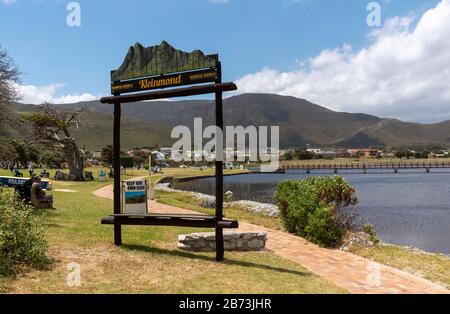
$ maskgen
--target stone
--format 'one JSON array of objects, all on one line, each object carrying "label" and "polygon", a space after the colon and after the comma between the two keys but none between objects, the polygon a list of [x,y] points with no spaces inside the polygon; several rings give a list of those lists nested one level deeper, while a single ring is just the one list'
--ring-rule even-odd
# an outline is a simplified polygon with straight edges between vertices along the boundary
[{"label": "stone", "polygon": [[265,244],[264,241],[257,239],[253,239],[247,243],[248,247],[254,249],[261,249],[263,248]]},{"label": "stone", "polygon": [[190,245],[186,245],[182,243],[178,243],[177,246],[179,249],[184,250],[190,250],[192,247]]},{"label": "stone", "polygon": [[206,241],[200,240],[195,242],[194,242],[192,246],[194,248],[203,248],[207,246],[206,243]]},{"label": "stone", "polygon": [[[239,232],[235,231],[233,232],[224,232],[224,249],[228,251],[258,251],[264,248],[266,242],[267,232]],[[178,241],[178,249],[200,252],[209,252],[214,251],[216,247],[215,238],[215,233],[194,233],[186,235],[180,235],[177,237]]]},{"label": "stone", "polygon": [[238,239],[240,237],[240,233],[234,232],[225,232],[224,235],[224,240],[234,239]]},{"label": "stone", "polygon": [[267,236],[267,232],[258,232],[257,235],[259,237],[265,238],[266,240]]},{"label": "stone", "polygon": [[243,234],[242,238],[246,240],[250,239],[254,237],[254,233],[245,233],[247,234]]},{"label": "stone", "polygon": [[232,241],[224,241],[224,248],[227,250],[235,249],[236,247],[236,242]]}]

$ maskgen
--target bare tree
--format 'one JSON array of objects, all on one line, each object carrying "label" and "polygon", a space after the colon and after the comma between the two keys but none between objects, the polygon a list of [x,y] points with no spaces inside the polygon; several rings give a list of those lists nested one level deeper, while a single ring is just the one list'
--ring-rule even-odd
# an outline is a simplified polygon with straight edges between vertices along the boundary
[{"label": "bare tree", "polygon": [[38,143],[54,147],[62,152],[69,165],[70,174],[74,180],[79,181],[84,180],[83,153],[79,148],[74,137],[71,133],[74,128],[79,128],[79,123],[78,119],[79,115],[87,110],[86,106],[68,109],[64,108],[58,108],[49,104],[44,104],[41,108],[39,113],[29,115],[25,118],[33,123],[34,138]]},{"label": "bare tree", "polygon": [[12,103],[18,100],[19,98],[17,87],[20,83],[20,73],[15,64],[13,60],[0,45],[0,127],[3,126],[7,123],[9,124],[12,120],[14,116],[13,112],[11,108]]}]

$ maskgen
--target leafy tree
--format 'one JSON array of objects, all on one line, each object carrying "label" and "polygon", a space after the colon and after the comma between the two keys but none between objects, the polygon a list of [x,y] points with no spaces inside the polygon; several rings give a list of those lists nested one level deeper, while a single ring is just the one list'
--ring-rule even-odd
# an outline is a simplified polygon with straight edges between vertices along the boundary
[{"label": "leafy tree", "polygon": [[427,151],[418,151],[420,152],[415,152],[414,157],[420,159],[428,159],[430,153]]},{"label": "leafy tree", "polygon": [[296,159],[301,160],[310,160],[314,159],[314,154],[311,153],[306,150],[297,150],[296,149],[295,154]]},{"label": "leafy tree", "polygon": [[79,123],[77,119],[81,113],[87,111],[86,107],[67,109],[59,109],[46,103],[41,109],[39,113],[33,114],[26,116],[26,120],[33,122],[34,138],[38,142],[58,150],[63,154],[64,158],[68,162],[70,174],[76,181],[82,181],[84,177],[83,153],[78,146],[75,138],[72,133],[74,127],[79,128]]},{"label": "leafy tree", "polygon": [[400,150],[396,152],[395,151],[395,156],[398,158],[402,159],[403,158],[408,158],[413,157],[413,153],[408,150],[402,149],[404,150]]},{"label": "leafy tree", "polygon": [[353,209],[358,201],[355,191],[344,178],[336,177],[313,177],[303,180],[288,180],[279,184],[276,193],[276,200],[279,208],[282,221],[287,230],[290,232],[306,238],[322,246],[335,246],[341,243],[343,237],[348,230],[357,230],[361,228],[361,222],[358,215]]},{"label": "leafy tree", "polygon": [[149,157],[151,153],[141,150],[136,150],[138,151],[134,151],[133,157],[134,163],[138,165],[142,165],[148,163]]},{"label": "leafy tree", "polygon": [[13,60],[0,46],[0,114],[0,129],[6,125],[11,123],[14,119],[14,114],[11,109],[11,105],[18,100],[19,96],[18,94],[17,85],[20,84],[20,73]]},{"label": "leafy tree", "polygon": [[294,155],[292,151],[288,151],[282,156],[282,160],[289,161],[293,160],[294,159]]},{"label": "leafy tree", "polygon": [[112,145],[108,145],[102,149],[101,157],[101,161],[109,165],[112,165],[113,161],[113,147]]},{"label": "leafy tree", "polygon": [[56,151],[58,150],[52,150],[48,149],[43,151],[42,151],[40,155],[39,156],[39,162],[45,165],[50,168],[61,168],[61,165],[64,161],[64,159],[60,152]]},{"label": "leafy tree", "polygon": [[38,161],[38,154],[39,154],[37,149],[31,145],[25,142],[18,140],[12,139],[11,141],[10,139],[10,144],[14,147],[17,154],[17,158],[14,160],[18,162],[23,166],[27,166],[28,162],[34,162]]},{"label": "leafy tree", "polygon": [[16,160],[18,157],[17,153],[15,149],[11,144],[5,143],[0,143],[0,161],[8,161],[12,162]]}]

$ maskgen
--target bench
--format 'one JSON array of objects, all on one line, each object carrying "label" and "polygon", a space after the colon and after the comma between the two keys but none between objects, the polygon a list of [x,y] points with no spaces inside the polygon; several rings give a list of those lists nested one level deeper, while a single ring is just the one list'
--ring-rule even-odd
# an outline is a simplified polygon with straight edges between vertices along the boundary
[{"label": "bench", "polygon": [[102,219],[101,223],[107,225],[138,225],[171,226],[187,227],[206,228],[212,228],[219,227],[229,229],[238,228],[238,222],[233,220],[224,220],[218,221],[215,216],[180,214],[156,214],[119,214],[111,215]]}]

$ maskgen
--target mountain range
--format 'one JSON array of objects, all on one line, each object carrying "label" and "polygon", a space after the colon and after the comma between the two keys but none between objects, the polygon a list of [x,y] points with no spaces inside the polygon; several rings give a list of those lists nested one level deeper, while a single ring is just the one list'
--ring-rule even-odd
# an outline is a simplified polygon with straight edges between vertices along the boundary
[{"label": "mountain range", "polygon": [[[450,146],[450,121],[434,124],[424,124],[404,122],[393,119],[387,119],[365,114],[336,112],[304,100],[293,97],[268,94],[244,94],[224,99],[224,115],[225,125],[241,126],[280,126],[280,148],[299,147],[305,145],[348,148],[404,146],[438,144]],[[122,109],[123,118],[122,125],[123,148],[141,147],[157,145],[164,146],[174,142],[170,138],[171,129],[178,125],[187,125],[192,131],[194,118],[203,117],[203,127],[214,124],[214,102],[210,100],[183,100],[179,101],[157,101],[123,104]],[[112,142],[112,120],[113,106],[106,104],[101,104],[98,100],[85,103],[58,105],[65,107],[87,105],[90,110],[81,117],[81,126],[78,131],[78,140],[90,150],[97,150]],[[16,110],[24,112],[37,110],[38,106],[18,104]]]}]

